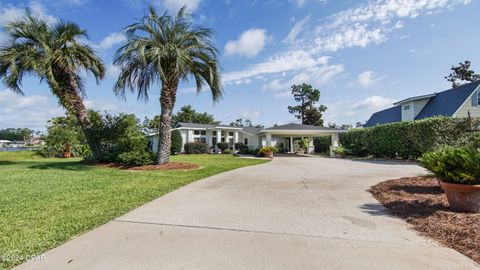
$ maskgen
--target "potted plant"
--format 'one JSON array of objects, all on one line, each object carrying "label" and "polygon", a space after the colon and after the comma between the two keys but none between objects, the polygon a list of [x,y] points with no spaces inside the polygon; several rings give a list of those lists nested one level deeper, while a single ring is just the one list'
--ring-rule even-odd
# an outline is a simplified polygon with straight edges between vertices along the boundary
[{"label": "potted plant", "polygon": [[264,146],[266,147],[262,147],[259,151],[261,153],[266,157],[269,158],[273,158],[273,153],[276,152],[276,148],[272,146]]},{"label": "potted plant", "polygon": [[420,160],[422,165],[431,171],[437,176],[439,184],[445,192],[448,200],[449,206],[452,211],[463,212],[471,212],[480,213],[480,151],[472,145],[458,147],[444,146],[434,151],[424,154]]}]

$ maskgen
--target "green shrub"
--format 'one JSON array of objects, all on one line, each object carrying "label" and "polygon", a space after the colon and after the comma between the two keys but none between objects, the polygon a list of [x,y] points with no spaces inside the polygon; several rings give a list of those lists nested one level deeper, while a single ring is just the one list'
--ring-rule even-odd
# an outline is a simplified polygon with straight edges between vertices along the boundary
[{"label": "green shrub", "polygon": [[218,141],[217,146],[222,152],[225,151],[225,150],[230,148],[230,147],[229,143],[225,142],[219,142]]},{"label": "green shrub", "polygon": [[350,155],[352,154],[350,150],[340,146],[341,147],[337,147],[333,149],[333,152],[336,154],[340,156],[345,156]]},{"label": "green shrub", "polygon": [[[341,145],[351,151],[352,155],[359,156],[373,155],[380,157],[410,159],[415,160],[424,153],[433,150],[440,145],[455,145],[461,138],[465,136],[470,127],[469,123],[467,119],[462,119],[443,117],[436,117],[427,119],[415,121],[392,123],[369,128],[356,129],[352,129],[347,132],[340,134],[339,139]],[[478,125],[479,119],[475,119],[473,124]]]},{"label": "green shrub", "polygon": [[266,147],[261,147],[263,148],[259,149],[259,152],[264,154],[269,152],[273,152],[274,153],[278,151],[278,149],[276,147],[272,146],[264,146]]},{"label": "green shrub", "polygon": [[233,152],[229,149],[226,149],[222,151],[222,154],[230,154]]},{"label": "green shrub", "polygon": [[117,163],[128,166],[139,166],[153,164],[153,152],[149,151],[132,151],[128,152],[124,152],[120,154],[116,157]]},{"label": "green shrub", "polygon": [[445,181],[453,183],[475,185],[480,184],[480,151],[471,146],[454,147],[445,145],[434,151],[423,154],[423,155],[420,161],[423,166],[433,172],[436,176]]},{"label": "green shrub", "polygon": [[204,154],[208,152],[208,145],[204,143],[200,142],[195,142],[191,143],[187,143],[184,145],[184,149],[186,154]]},{"label": "green shrub", "polygon": [[173,130],[171,134],[171,154],[176,154],[181,152],[182,148],[183,142],[181,134],[179,130]]},{"label": "green shrub", "polygon": [[243,144],[245,143],[237,142],[239,143],[235,143],[235,149],[239,151],[240,154],[247,154],[249,153],[249,149],[247,145]]},{"label": "green shrub", "polygon": [[314,149],[315,153],[329,153],[330,149],[331,141],[331,136],[324,136],[320,137],[316,137],[313,142],[314,144]]}]

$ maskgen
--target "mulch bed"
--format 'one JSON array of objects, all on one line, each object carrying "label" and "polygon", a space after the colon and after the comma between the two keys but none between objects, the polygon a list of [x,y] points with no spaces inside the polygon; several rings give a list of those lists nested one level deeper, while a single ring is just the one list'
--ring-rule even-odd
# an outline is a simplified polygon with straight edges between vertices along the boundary
[{"label": "mulch bed", "polygon": [[438,184],[436,179],[425,177],[413,177],[411,178],[404,178],[386,181],[374,186],[369,190],[377,200],[381,202],[387,209],[390,214],[400,217],[412,225],[414,229],[429,237],[434,239],[447,246],[469,257],[480,264],[480,214],[462,213],[456,213],[449,210],[447,200],[443,191]]},{"label": "mulch bed", "polygon": [[200,166],[196,164],[191,163],[175,162],[170,162],[170,163],[159,165],[132,166],[125,166],[113,163],[103,163],[95,164],[95,166],[105,167],[112,168],[116,168],[133,171],[140,171],[161,170],[183,170],[198,169]]}]

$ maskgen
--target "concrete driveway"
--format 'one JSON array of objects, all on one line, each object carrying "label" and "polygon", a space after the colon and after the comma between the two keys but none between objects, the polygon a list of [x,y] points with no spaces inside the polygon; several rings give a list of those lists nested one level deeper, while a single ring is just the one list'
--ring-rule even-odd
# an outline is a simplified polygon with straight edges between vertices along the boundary
[{"label": "concrete driveway", "polygon": [[266,164],[236,170],[211,177],[189,185],[149,203],[107,224],[46,253],[44,261],[31,262],[21,265],[18,269],[182,269],[383,269],[472,269],[477,267],[472,261],[453,250],[441,246],[416,234],[401,220],[386,215],[382,206],[366,191],[370,186],[387,179],[424,174],[424,169],[414,165],[365,162],[336,159],[296,157],[279,157]]}]

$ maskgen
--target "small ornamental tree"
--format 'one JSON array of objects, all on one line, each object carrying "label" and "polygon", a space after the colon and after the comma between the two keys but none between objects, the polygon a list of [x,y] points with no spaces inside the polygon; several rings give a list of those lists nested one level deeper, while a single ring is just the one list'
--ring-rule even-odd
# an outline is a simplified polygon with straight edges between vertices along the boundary
[{"label": "small ornamental tree", "polygon": [[181,152],[182,148],[183,142],[180,131],[176,130],[173,130],[171,136],[171,152],[173,155]]},{"label": "small ornamental tree", "polygon": [[225,142],[219,142],[218,141],[217,146],[222,152],[228,149],[229,149],[230,146],[229,143]]}]

